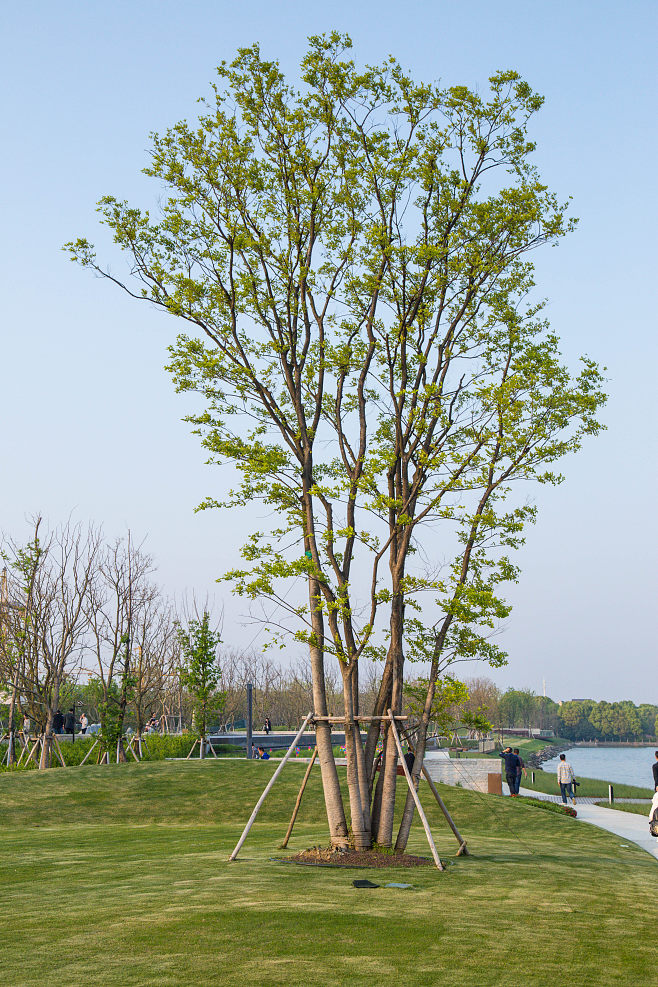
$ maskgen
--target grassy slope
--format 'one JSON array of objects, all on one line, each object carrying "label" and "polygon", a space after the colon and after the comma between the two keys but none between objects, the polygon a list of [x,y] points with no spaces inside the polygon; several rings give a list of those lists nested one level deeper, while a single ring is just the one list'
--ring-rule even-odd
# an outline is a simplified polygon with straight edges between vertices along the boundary
[{"label": "grassy slope", "polygon": [[610,808],[619,811],[629,812],[640,815],[646,818],[648,827],[649,818],[650,800],[648,800],[644,803],[628,803],[614,804],[610,805],[607,801],[603,801],[598,804],[606,808]]},{"label": "grassy slope", "polygon": [[[533,790],[551,794],[561,794],[554,771],[536,771],[534,785],[529,768],[527,777],[522,779],[522,786]],[[588,778],[577,775],[577,779],[580,783],[577,789],[577,796],[584,797],[608,796],[608,781]],[[651,789],[614,782],[614,796],[621,798],[651,798]]]},{"label": "grassy slope", "polygon": [[[5,918],[0,948],[0,984],[43,985],[242,985],[360,984],[401,979],[412,985],[595,985],[651,982],[654,975],[655,862],[637,847],[621,848],[617,839],[593,827],[510,800],[442,787],[442,792],[472,849],[472,856],[454,859],[454,840],[421,787],[441,853],[451,864],[443,875],[431,868],[377,872],[299,867],[274,861],[303,770],[301,765],[286,767],[236,863],[226,860],[273,766],[266,763],[156,763],[2,775],[0,779],[0,909]],[[327,841],[318,773],[314,772],[289,850]],[[413,882],[415,890],[354,890],[352,879]],[[427,853],[422,830],[414,829],[410,849]]]}]

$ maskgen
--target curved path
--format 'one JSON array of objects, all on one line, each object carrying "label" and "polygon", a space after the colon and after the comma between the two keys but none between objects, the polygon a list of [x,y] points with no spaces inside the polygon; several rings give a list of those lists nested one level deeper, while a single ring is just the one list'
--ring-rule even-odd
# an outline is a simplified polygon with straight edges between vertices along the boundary
[{"label": "curved path", "polygon": [[[649,805],[647,801],[647,813],[642,815],[616,810],[593,804],[588,804],[583,800],[577,800],[576,808],[578,820],[597,826],[614,834],[626,841],[635,843],[658,860],[658,839],[650,836],[648,814]],[[522,787],[519,793],[523,795],[534,798],[542,798],[541,794]],[[550,801],[558,801],[554,796],[548,796]]]}]

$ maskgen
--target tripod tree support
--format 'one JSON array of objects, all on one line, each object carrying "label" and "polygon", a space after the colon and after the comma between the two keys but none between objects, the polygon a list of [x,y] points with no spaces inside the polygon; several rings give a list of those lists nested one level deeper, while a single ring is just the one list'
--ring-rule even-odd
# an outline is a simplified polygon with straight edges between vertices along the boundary
[{"label": "tripod tree support", "polygon": [[411,793],[423,825],[436,867],[441,871],[444,870],[434,842],[430,828],[408,768],[405,759],[397,729],[393,712],[389,708],[388,713],[401,764]]},{"label": "tripod tree support", "polygon": [[249,832],[266,797],[273,786],[308,724],[313,718],[313,712],[309,712],[304,722],[283,758],[271,778],[256,805],[234,850],[229,857],[229,861],[235,861],[241,848],[244,843]]},{"label": "tripod tree support", "polygon": [[86,762],[95,748],[99,745],[100,741],[96,739],[83,759],[80,766],[83,766]]},{"label": "tripod tree support", "polygon": [[186,758],[186,760],[191,758],[198,743],[199,747],[199,759],[205,759],[206,754],[206,750],[210,751],[216,759],[217,755],[211,743],[204,738],[203,738],[197,738],[194,742],[191,749]]},{"label": "tripod tree support", "polygon": [[310,776],[311,770],[318,754],[318,748],[316,746],[309,764],[308,765],[297,798],[290,822],[284,840],[281,845],[280,849],[286,848],[293,829],[300,806],[306,785]]},{"label": "tripod tree support", "polygon": [[[428,783],[429,787],[446,819],[459,844],[459,848],[457,852],[457,856],[468,855],[468,851],[466,842],[461,836],[451,816],[436,787],[434,782],[423,763],[422,772],[424,777]],[[406,729],[401,727],[404,736],[411,750],[415,755],[415,748]]]},{"label": "tripod tree support", "polygon": [[[66,763],[63,757],[62,751],[58,740],[57,735],[53,735],[53,746],[55,750],[57,756],[62,766],[62,767],[66,767]],[[42,740],[43,745],[44,740]],[[45,734],[44,737],[45,740]]]}]

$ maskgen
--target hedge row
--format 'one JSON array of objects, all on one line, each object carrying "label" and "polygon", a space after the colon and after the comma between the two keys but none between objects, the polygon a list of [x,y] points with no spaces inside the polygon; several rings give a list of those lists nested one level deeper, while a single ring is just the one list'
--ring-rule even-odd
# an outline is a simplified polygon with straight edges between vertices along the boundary
[{"label": "hedge row", "polygon": [[[171,735],[163,735],[153,734],[144,736],[142,746],[142,754],[143,760],[154,761],[163,760],[169,758],[186,758],[190,751],[196,739],[193,734]],[[67,766],[75,766],[81,764],[94,742],[94,736],[87,737],[77,736],[73,743],[67,740],[61,742],[60,747]],[[238,754],[242,748],[226,745],[215,748],[217,754]],[[6,757],[7,743],[0,745],[0,762]],[[61,767],[59,760],[54,753],[52,760],[53,767]],[[96,763],[96,752],[95,751],[87,763]],[[31,762],[27,770],[33,769],[35,765]],[[129,753],[127,758],[132,762],[132,758]],[[0,769],[8,770],[3,765]]]}]

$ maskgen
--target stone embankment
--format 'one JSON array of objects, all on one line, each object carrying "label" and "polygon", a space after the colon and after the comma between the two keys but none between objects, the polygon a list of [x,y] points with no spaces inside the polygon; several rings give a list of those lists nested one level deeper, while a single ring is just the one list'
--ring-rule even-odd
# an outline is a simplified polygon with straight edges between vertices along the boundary
[{"label": "stone embankment", "polygon": [[574,745],[566,744],[552,745],[544,747],[542,750],[526,755],[524,759],[528,767],[533,768],[540,768],[542,763],[557,757],[560,753],[569,749]]}]

